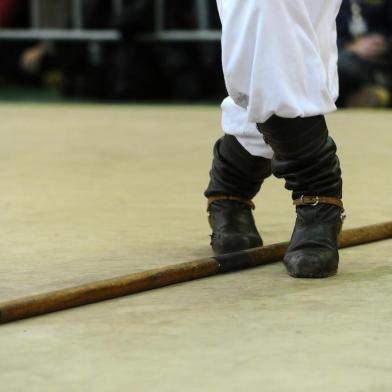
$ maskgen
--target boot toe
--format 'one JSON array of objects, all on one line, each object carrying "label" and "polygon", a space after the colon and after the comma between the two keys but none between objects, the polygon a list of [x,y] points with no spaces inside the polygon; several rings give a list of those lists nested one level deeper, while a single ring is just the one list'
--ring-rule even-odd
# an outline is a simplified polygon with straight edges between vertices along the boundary
[{"label": "boot toe", "polygon": [[321,250],[313,249],[311,250],[300,250],[288,253],[284,258],[284,263],[286,267],[288,274],[293,277],[300,278],[309,278],[313,279],[318,278],[326,278],[335,275],[338,269],[338,253],[331,250],[319,249]]}]

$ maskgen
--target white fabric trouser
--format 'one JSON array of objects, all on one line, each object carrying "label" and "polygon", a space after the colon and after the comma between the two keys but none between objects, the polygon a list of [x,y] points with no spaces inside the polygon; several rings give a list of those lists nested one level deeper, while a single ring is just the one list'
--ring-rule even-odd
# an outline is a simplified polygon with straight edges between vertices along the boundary
[{"label": "white fabric trouser", "polygon": [[265,144],[262,137],[256,128],[256,123],[264,122],[273,115],[287,118],[308,117],[327,113],[336,110],[335,102],[338,96],[337,54],[336,35],[336,18],[342,0],[217,0],[222,26],[222,60],[226,86],[229,96],[222,102],[222,124],[224,132],[235,136],[245,149],[253,155],[271,158],[273,154],[269,146]]}]

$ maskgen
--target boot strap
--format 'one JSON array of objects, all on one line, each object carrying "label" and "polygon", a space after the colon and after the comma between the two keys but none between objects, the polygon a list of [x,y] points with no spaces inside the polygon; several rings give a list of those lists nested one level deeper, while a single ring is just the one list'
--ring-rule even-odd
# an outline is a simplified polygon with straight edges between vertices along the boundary
[{"label": "boot strap", "polygon": [[251,200],[243,198],[238,196],[224,195],[218,195],[216,196],[212,196],[208,197],[208,200],[207,211],[209,211],[210,206],[214,201],[223,200],[227,200],[238,201],[243,203],[250,207],[253,211],[255,209],[255,205],[254,204]]},{"label": "boot strap", "polygon": [[327,204],[334,205],[340,207],[343,212],[344,210],[343,203],[341,199],[336,197],[320,196],[302,196],[302,197],[293,201],[294,206],[308,205],[315,206],[319,204]]}]

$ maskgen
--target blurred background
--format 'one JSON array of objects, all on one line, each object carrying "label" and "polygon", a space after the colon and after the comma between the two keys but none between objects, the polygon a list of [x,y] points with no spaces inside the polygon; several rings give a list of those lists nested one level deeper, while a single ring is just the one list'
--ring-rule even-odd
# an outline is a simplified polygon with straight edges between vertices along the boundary
[{"label": "blurred background", "polygon": [[[218,101],[224,97],[225,93],[220,60],[220,24],[215,2],[209,0],[0,0],[0,99],[5,100],[13,98],[93,100],[112,101],[158,100],[191,101]],[[338,103],[340,107],[390,107],[392,87],[392,0],[344,0],[338,19],[339,70],[341,93]]]}]

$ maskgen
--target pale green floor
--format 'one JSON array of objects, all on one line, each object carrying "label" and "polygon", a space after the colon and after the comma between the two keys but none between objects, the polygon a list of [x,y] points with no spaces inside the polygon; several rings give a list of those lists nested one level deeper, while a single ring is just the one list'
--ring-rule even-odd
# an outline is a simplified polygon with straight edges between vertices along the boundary
[{"label": "pale green floor", "polygon": [[[392,240],[381,243],[343,250],[340,274],[328,280],[306,281],[289,278],[280,264],[197,281],[7,325],[0,327],[0,391],[120,391],[185,392],[189,391],[344,392],[388,392],[392,390]],[[210,255],[203,190],[206,185],[213,141],[219,136],[219,109],[210,107],[149,107],[8,105],[0,105],[0,211],[1,265],[0,300],[7,299]],[[348,216],[346,228],[392,220],[391,185],[392,112],[339,112],[329,117],[330,128],[339,146],[345,177],[345,198]],[[267,244],[287,240],[295,217],[288,194],[281,181],[270,179],[257,199],[256,217]]]}]

